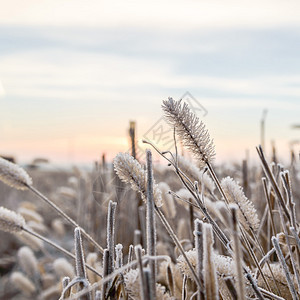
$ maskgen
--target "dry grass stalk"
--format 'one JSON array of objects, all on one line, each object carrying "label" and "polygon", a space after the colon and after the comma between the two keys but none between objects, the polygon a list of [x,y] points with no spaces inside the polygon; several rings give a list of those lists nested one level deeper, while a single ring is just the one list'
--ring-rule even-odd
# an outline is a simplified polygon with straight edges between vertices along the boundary
[{"label": "dry grass stalk", "polygon": [[66,299],[67,298],[69,297],[71,293],[71,289],[67,289],[68,285],[69,285],[71,280],[69,276],[68,278],[67,276],[62,279],[62,284],[63,290],[67,290],[66,291],[64,295]]},{"label": "dry grass stalk", "polygon": [[[155,222],[154,201],[153,181],[152,158],[152,154],[150,150],[146,150],[147,173],[147,191],[146,214],[146,224],[147,246],[147,254],[150,256],[156,256],[156,226]],[[155,289],[156,279],[156,261],[154,260],[149,261],[150,277],[150,293],[152,294],[151,298],[156,299]]]},{"label": "dry grass stalk", "polygon": [[[108,275],[109,263],[109,251],[108,249],[104,249],[103,258],[103,277],[106,277]],[[108,287],[108,282],[103,282],[102,287],[101,295],[101,299],[104,300],[106,299],[106,295]]]},{"label": "dry grass stalk", "polygon": [[[197,274],[198,278],[202,281],[204,280],[203,271],[203,252],[204,248],[203,241],[203,222],[198,219],[197,218],[194,222],[194,228],[195,242],[195,246],[197,257],[197,262],[196,266]],[[205,298],[204,293],[203,295],[202,291],[198,290],[197,300],[204,300]]]},{"label": "dry grass stalk", "polygon": [[271,171],[265,158],[263,150],[261,146],[260,146],[256,148],[259,156],[260,157],[263,168],[264,171],[272,186],[280,204],[283,210],[285,215],[288,219],[290,222],[291,220],[291,218],[289,213],[285,205],[285,202],[281,192],[277,184],[273,174]]},{"label": "dry grass stalk", "polygon": [[[74,237],[75,247],[74,245],[75,251],[75,261],[76,275],[79,279],[84,281],[80,283],[79,282],[80,290],[83,290],[89,283],[87,279],[87,277],[85,265],[84,253],[83,248],[81,236],[81,229],[79,228],[75,228],[74,233]],[[90,300],[92,296],[88,293],[80,298],[82,300]],[[87,284],[83,283],[83,282],[87,282],[85,283]]]},{"label": "dry grass stalk", "polygon": [[204,223],[203,226],[203,266],[205,293],[205,300],[218,300],[219,298],[218,284],[216,270],[213,258],[214,258],[213,251],[213,244],[214,242],[212,226]]},{"label": "dry grass stalk", "polygon": [[[147,284],[144,272],[143,264],[142,263],[142,249],[140,245],[136,245],[138,246],[135,246],[135,253],[138,263],[139,276],[140,286],[140,291],[141,299],[144,300],[150,300],[150,296],[147,289]],[[126,282],[125,280],[125,284],[126,286]]]},{"label": "dry grass stalk", "polygon": [[298,298],[295,286],[293,280],[292,282],[292,277],[286,262],[281,250],[278,240],[278,238],[274,237],[272,237],[272,242],[275,248],[277,256],[280,262],[286,277],[287,283],[293,300],[299,299]]},{"label": "dry grass stalk", "polygon": [[107,248],[109,251],[108,271],[108,274],[112,273],[114,270],[115,242],[115,215],[117,204],[110,200],[108,208],[107,223]]},{"label": "dry grass stalk", "polygon": [[289,211],[291,218],[291,226],[297,228],[296,219],[296,212],[295,208],[296,206],[293,197],[291,186],[291,182],[289,172],[288,170],[285,171],[280,173],[280,175],[283,185],[284,189],[286,193],[289,210]]},{"label": "dry grass stalk", "polygon": [[122,267],[123,265],[123,246],[122,244],[118,244],[115,246],[116,260],[116,266],[115,266],[117,269]]},{"label": "dry grass stalk", "polygon": [[240,239],[238,220],[238,211],[239,207],[235,204],[231,204],[230,207],[231,212],[232,216],[232,235],[233,239],[234,257],[234,261],[236,278],[236,282],[237,282],[236,286],[238,297],[238,299],[242,300],[246,300],[246,296],[244,283],[243,276],[243,260]]}]

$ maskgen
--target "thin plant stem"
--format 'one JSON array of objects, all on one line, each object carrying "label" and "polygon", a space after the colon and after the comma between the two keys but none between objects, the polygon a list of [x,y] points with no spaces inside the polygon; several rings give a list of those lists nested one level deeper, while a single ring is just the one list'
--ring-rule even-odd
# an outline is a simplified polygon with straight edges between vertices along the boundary
[{"label": "thin plant stem", "polygon": [[[52,241],[31,230],[27,227],[23,227],[22,230],[39,239],[53,247],[66,255],[71,258],[75,260],[75,255],[65,249]],[[99,273],[99,272],[89,265],[85,263],[85,265],[89,270],[93,272],[101,278],[102,278],[102,274]]]},{"label": "thin plant stem", "polygon": [[[196,264],[197,275],[201,282],[202,280],[203,282],[203,222],[198,219],[197,218],[194,222],[195,229],[194,233],[195,237],[195,245],[197,257],[197,266]],[[198,290],[197,299],[198,300],[204,300],[205,296],[201,290]]]},{"label": "thin plant stem", "polygon": [[212,177],[212,178],[216,185],[221,195],[224,199],[225,202],[228,206],[229,202],[226,195],[223,190],[221,186],[220,182],[212,166],[208,161],[206,164],[206,165]]},{"label": "thin plant stem", "polygon": [[212,225],[205,223],[203,225],[203,271],[205,291],[205,300],[218,300],[219,298],[218,283],[215,262],[214,264],[213,257],[213,244],[214,242]]},{"label": "thin plant stem", "polygon": [[231,278],[227,277],[229,278],[225,278],[224,280],[228,290],[229,291],[231,296],[233,300],[238,300],[238,297],[237,292],[235,288]]},{"label": "thin plant stem", "polygon": [[190,269],[192,274],[193,278],[197,284],[198,288],[203,289],[203,285],[201,284],[200,280],[197,275],[194,268],[187,257],[185,252],[180,242],[163,214],[160,209],[156,206],[155,205],[155,210],[161,221],[164,226],[175,244],[178,248],[186,261],[186,262]]},{"label": "thin plant stem", "polygon": [[[107,249],[105,249],[103,255],[103,276],[104,278],[108,276],[109,275],[108,272],[109,252],[109,250]],[[110,281],[104,281],[103,279],[102,286],[102,300],[105,300],[106,298],[106,294],[108,287],[108,285]]]},{"label": "thin plant stem", "polygon": [[279,212],[282,225],[284,234],[285,234],[285,238],[288,249],[289,250],[290,258],[292,266],[296,279],[298,287],[299,291],[300,289],[300,281],[299,268],[295,261],[293,253],[291,247],[290,243],[289,236],[286,223],[285,224],[283,213],[281,207],[279,207]]},{"label": "thin plant stem", "polygon": [[268,192],[266,178],[264,178],[266,177],[262,178],[263,187],[266,200],[268,209],[269,209],[269,215],[271,222],[272,229],[274,237],[277,234],[274,222],[272,210],[270,199]]},{"label": "thin plant stem", "polygon": [[240,300],[244,300],[246,299],[245,294],[245,288],[243,278],[243,267],[242,269],[243,261],[241,247],[240,243],[239,230],[237,215],[238,208],[235,204],[230,206],[232,217],[232,232],[233,242],[234,252],[235,270],[237,285],[238,299]]},{"label": "thin plant stem", "polygon": [[[147,150],[146,154],[147,170],[147,187],[146,216],[146,225],[147,247],[147,254],[151,256],[156,256],[156,239],[155,220],[154,205],[153,186],[153,182],[152,159],[152,154],[150,150]],[[150,271],[150,275],[151,293],[153,293],[153,299],[156,299],[156,287],[155,289],[156,283],[156,261],[150,261],[149,264]]]},{"label": "thin plant stem", "polygon": [[291,278],[291,275],[289,270],[282,252],[279,243],[278,238],[277,238],[273,236],[272,238],[272,242],[275,248],[277,256],[284,270],[287,281],[288,286],[292,296],[293,300],[297,300],[300,298],[298,298],[296,290]]},{"label": "thin plant stem", "polygon": [[144,273],[142,259],[142,249],[140,245],[136,245],[138,246],[135,246],[135,252],[138,264],[139,272],[140,283],[140,287],[142,298],[142,300],[150,300],[149,294],[147,292],[145,275]]},{"label": "thin plant stem", "polygon": [[[85,267],[84,254],[81,236],[81,232],[80,228],[76,227],[74,231],[75,257],[76,276],[82,280],[88,281],[87,280],[86,270]],[[90,300],[91,298],[91,293],[87,293],[83,296],[78,298],[81,300]],[[79,285],[81,290],[85,289],[86,287],[83,282],[80,282]]]},{"label": "thin plant stem", "polygon": [[300,239],[296,230],[294,227],[290,227],[290,230],[294,237],[295,238],[298,249],[300,250]]},{"label": "thin plant stem", "polygon": [[281,178],[287,197],[289,208],[290,213],[291,217],[291,226],[295,228],[297,228],[296,218],[295,203],[293,199],[293,196],[290,184],[290,180],[288,171],[286,171],[280,173]]},{"label": "thin plant stem", "polygon": [[75,235],[74,239],[75,243],[75,254],[76,260],[75,258],[76,266],[76,275],[81,278],[87,278],[86,274],[84,258],[84,254],[82,244],[81,236],[80,232],[80,228],[75,228],[74,235]]},{"label": "thin plant stem", "polygon": [[71,290],[72,289],[68,289],[67,288],[70,282],[71,281],[69,277],[64,277],[62,281],[63,290],[67,289],[66,291],[64,294],[64,298],[65,296],[66,298],[70,296]]},{"label": "thin plant stem", "polygon": [[29,189],[41,199],[43,200],[47,203],[53,208],[64,218],[74,227],[79,227],[83,236],[87,239],[99,250],[102,255],[103,253],[103,249],[87,232],[81,227],[71,218],[64,212],[54,203],[44,195],[35,188],[32,186],[28,186]]},{"label": "thin plant stem", "polygon": [[[241,227],[240,226],[240,230],[243,241],[244,242],[246,246],[246,250],[249,254],[254,262],[264,281],[267,287],[270,289],[270,286],[267,280],[266,279],[264,274],[260,266],[257,258],[248,240],[245,236],[245,232],[243,228]],[[280,293],[279,289],[278,288],[272,271],[270,267],[268,261],[267,264],[276,287],[277,287],[278,292]],[[252,232],[253,235],[256,240],[258,247],[262,247],[261,246],[254,232]],[[264,254],[263,250],[259,248],[259,249],[261,252],[262,256],[264,256]]]},{"label": "thin plant stem", "polygon": [[167,281],[169,288],[171,297],[172,296],[174,296],[174,279],[171,267],[170,268],[170,264],[168,264],[167,269]]},{"label": "thin plant stem", "polygon": [[263,294],[268,297],[272,298],[276,300],[285,300],[285,299],[273,293],[271,293],[271,292],[264,289],[260,287],[259,289],[261,292]]},{"label": "thin plant stem", "polygon": [[289,213],[285,205],[284,199],[277,184],[273,175],[269,167],[264,155],[263,150],[261,146],[260,146],[256,148],[259,156],[260,157],[263,168],[264,171],[272,186],[280,204],[284,212],[284,213],[288,219],[289,222],[291,222],[291,218]]},{"label": "thin plant stem", "polygon": [[109,251],[108,271],[108,274],[112,273],[114,270],[115,242],[115,214],[117,203],[110,201],[109,204],[108,208],[107,223],[107,248]]},{"label": "thin plant stem", "polygon": [[[246,272],[246,277],[247,279],[250,283],[256,295],[256,296],[259,300],[263,300],[265,299],[260,289],[257,285],[257,284],[254,280],[250,273],[248,272]],[[245,268],[244,271],[245,273]]]},{"label": "thin plant stem", "polygon": [[143,270],[145,281],[146,285],[145,283],[146,292],[149,298],[149,300],[155,300],[155,291],[151,290],[152,281],[153,281],[151,274],[151,270],[148,268],[144,268]]}]

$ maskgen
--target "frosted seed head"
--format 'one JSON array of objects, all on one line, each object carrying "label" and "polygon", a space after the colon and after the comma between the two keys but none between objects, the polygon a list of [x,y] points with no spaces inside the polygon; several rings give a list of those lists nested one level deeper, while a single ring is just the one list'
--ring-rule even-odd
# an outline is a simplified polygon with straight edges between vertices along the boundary
[{"label": "frosted seed head", "polygon": [[19,264],[20,264],[22,269],[28,276],[33,277],[38,273],[38,262],[33,252],[29,247],[25,246],[22,246],[18,251],[18,258]]},{"label": "frosted seed head", "polygon": [[19,214],[15,213],[15,212],[10,210],[3,207],[0,207],[0,230],[7,232],[13,233],[17,233],[21,232],[25,225],[25,221],[23,217]]},{"label": "frosted seed head", "polygon": [[199,119],[190,109],[186,103],[182,104],[181,100],[176,101],[169,97],[168,100],[163,101],[162,108],[165,114],[165,119],[172,127],[176,128],[176,132],[179,137],[182,141],[184,146],[191,151],[193,155],[199,162],[202,168],[206,163],[210,163],[214,160],[215,154],[215,150],[213,140],[210,139],[210,136],[204,124]]},{"label": "frosted seed head", "polygon": [[253,230],[257,230],[259,227],[259,220],[256,209],[251,201],[247,199],[241,187],[230,177],[227,177],[221,180],[221,185],[226,196],[230,204],[231,203],[235,203],[238,207],[238,219],[245,229],[253,228]]},{"label": "frosted seed head", "polygon": [[25,295],[29,297],[30,296],[36,291],[36,289],[32,281],[23,274],[24,273],[18,272],[13,272],[10,277],[10,279],[13,285],[18,289]]},{"label": "frosted seed head", "polygon": [[25,170],[19,166],[11,162],[0,157],[0,180],[6,184],[17,189],[21,190],[25,190],[30,186],[32,185],[32,180],[31,178]]},{"label": "frosted seed head", "polygon": [[74,278],[75,277],[75,273],[74,268],[65,258],[59,258],[54,261],[53,266],[54,269],[56,274],[60,277],[64,277],[66,276],[70,278]]},{"label": "frosted seed head", "polygon": [[[140,163],[129,154],[127,153],[119,153],[115,158],[113,163],[116,173],[123,182],[130,184],[133,190],[139,192],[144,202],[146,202],[147,173]],[[154,199],[155,203],[158,207],[162,206],[162,199],[161,192],[157,184],[153,184]]]}]

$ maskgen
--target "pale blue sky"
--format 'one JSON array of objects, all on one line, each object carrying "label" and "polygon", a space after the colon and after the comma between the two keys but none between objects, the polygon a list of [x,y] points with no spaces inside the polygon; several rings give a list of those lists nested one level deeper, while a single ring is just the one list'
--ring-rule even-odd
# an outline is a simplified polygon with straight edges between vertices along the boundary
[{"label": "pale blue sky", "polygon": [[259,142],[259,123],[263,109],[267,108],[266,132],[267,146],[273,139],[284,157],[290,140],[300,139],[300,130],[290,130],[290,124],[300,123],[300,3],[296,1],[165,1],[156,2],[140,1],[57,1],[15,0],[3,3],[0,15],[0,124],[1,154],[14,154],[22,161],[37,156],[47,156],[60,161],[92,161],[104,151],[112,158],[118,150],[128,150],[126,134],[129,120],[136,120],[140,137],[161,117],[160,103],[170,95],[177,99],[186,91],[190,91],[209,112],[203,119],[215,141],[219,160],[245,157],[245,149],[250,149],[251,157],[255,156],[255,147]]}]

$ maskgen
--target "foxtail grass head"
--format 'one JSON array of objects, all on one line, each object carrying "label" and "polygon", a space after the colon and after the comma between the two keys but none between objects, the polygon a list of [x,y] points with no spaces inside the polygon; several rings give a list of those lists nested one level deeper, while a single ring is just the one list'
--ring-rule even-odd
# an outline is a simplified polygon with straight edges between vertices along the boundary
[{"label": "foxtail grass head", "polygon": [[14,233],[18,233],[22,231],[25,225],[25,221],[23,217],[19,214],[15,213],[15,212],[10,210],[3,207],[0,207],[0,230],[7,232]]},{"label": "foxtail grass head", "polygon": [[32,185],[32,180],[31,178],[24,169],[13,163],[0,157],[0,180],[6,184],[17,189],[21,190],[25,190],[30,186]]},{"label": "foxtail grass head", "polygon": [[[123,182],[130,184],[132,189],[139,192],[144,202],[146,202],[147,195],[146,191],[147,181],[147,173],[140,163],[129,154],[127,153],[120,153],[115,157],[114,162],[114,168],[116,173]],[[161,192],[159,189],[157,184],[154,184],[153,188],[154,192],[154,199],[155,203],[158,207],[162,206],[162,201]]]},{"label": "foxtail grass head", "polygon": [[13,286],[20,291],[23,295],[28,297],[32,297],[35,292],[36,292],[36,288],[33,282],[21,272],[13,272],[10,277],[10,280]]},{"label": "foxtail grass head", "polygon": [[259,228],[259,224],[260,224],[256,209],[253,204],[245,195],[241,187],[230,177],[222,178],[221,185],[226,196],[230,204],[231,203],[235,203],[238,207],[238,219],[245,229],[252,228],[255,232]]},{"label": "foxtail grass head", "polygon": [[34,278],[38,273],[38,262],[35,256],[33,250],[26,246],[24,246],[19,249],[17,254],[19,263],[23,271],[30,277]]},{"label": "foxtail grass head", "polygon": [[186,103],[184,103],[180,100],[176,101],[172,98],[168,98],[168,100],[163,101],[162,108],[165,114],[165,118],[170,125],[175,128],[176,133],[183,143],[183,145],[189,149],[193,155],[199,162],[202,166],[213,161],[215,156],[215,150],[213,140],[211,140],[209,133],[202,121],[200,122],[199,118],[192,112]]}]

